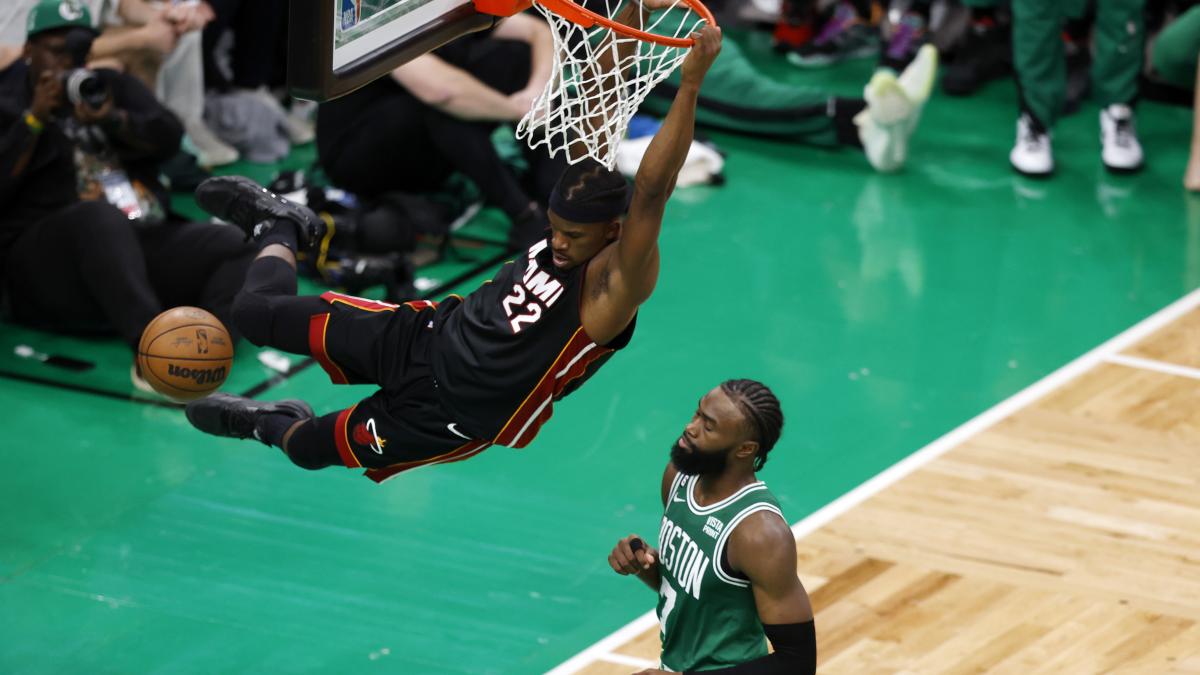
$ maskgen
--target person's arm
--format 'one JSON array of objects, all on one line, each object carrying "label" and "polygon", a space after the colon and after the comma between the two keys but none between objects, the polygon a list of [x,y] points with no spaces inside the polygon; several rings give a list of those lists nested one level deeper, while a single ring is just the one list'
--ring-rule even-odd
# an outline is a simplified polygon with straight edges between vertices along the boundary
[{"label": "person's arm", "polygon": [[82,103],[75,107],[75,115],[82,123],[99,125],[113,142],[113,146],[122,160],[148,160],[166,161],[178,152],[183,134],[182,124],[174,114],[157,100],[151,92],[134,77],[122,74],[112,73],[106,80],[113,91],[108,99],[99,109],[93,109]]},{"label": "person's arm", "polygon": [[486,85],[466,71],[452,65],[432,54],[425,54],[393,70],[391,77],[421,102],[457,118],[467,120],[485,120],[512,121],[520,119],[526,111],[518,108],[508,96]]},{"label": "person's arm", "polygon": [[[117,6],[117,15],[127,24],[136,26],[140,26],[145,24],[157,17],[160,12],[164,10],[153,6],[144,0],[120,0]],[[98,21],[102,17],[93,17]]]},{"label": "person's arm", "polygon": [[[661,579],[657,564],[659,552],[648,544],[636,534],[632,534],[618,541],[609,557],[610,566],[620,575],[636,575],[640,580],[657,593],[660,589]],[[668,501],[670,488],[678,472],[673,463],[668,462],[661,481],[661,498],[664,509]],[[634,540],[641,542],[635,545]]]},{"label": "person's arm", "polygon": [[[727,549],[729,565],[749,578],[760,621],[774,649],[773,653],[735,666],[704,671],[703,675],[813,675],[816,671],[816,643],[812,609],[808,596],[796,574],[797,562],[794,536],[785,522],[775,512],[761,511],[749,516],[736,527],[730,536]],[[638,675],[654,674],[662,671],[646,670]]]},{"label": "person's arm", "polygon": [[46,71],[35,85],[32,99],[27,109],[21,110],[12,109],[7,105],[3,106],[2,118],[4,122],[0,136],[0,204],[9,202],[33,156],[45,127],[51,122],[51,113],[61,102],[63,95],[61,80],[52,73]]},{"label": "person's arm", "polygon": [[163,16],[156,16],[143,25],[123,30],[107,30],[101,33],[93,43],[88,59],[97,60],[114,56],[129,51],[143,49],[149,50],[165,55],[174,50],[178,36],[174,27]]},{"label": "person's arm", "polygon": [[554,47],[553,35],[549,26],[539,18],[523,13],[505,19],[492,33],[493,38],[522,41],[530,46],[530,72],[526,87],[510,95],[517,105],[527,110],[532,106],[533,101],[541,93],[552,74]]},{"label": "person's arm", "polygon": [[721,31],[718,27],[707,26],[693,36],[695,43],[681,67],[681,82],[673,103],[664,121],[647,148],[634,180],[634,191],[626,219],[607,269],[611,273],[611,289],[629,303],[636,306],[649,297],[657,280],[658,262],[658,239],[667,200],[673,191],[677,177],[693,140],[695,112],[700,86],[707,71],[719,53],[721,45]]}]

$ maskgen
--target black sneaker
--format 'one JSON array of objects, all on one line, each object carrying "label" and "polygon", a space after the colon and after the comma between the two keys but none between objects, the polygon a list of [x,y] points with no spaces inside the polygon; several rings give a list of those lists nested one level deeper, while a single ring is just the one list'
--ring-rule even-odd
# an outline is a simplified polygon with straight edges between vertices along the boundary
[{"label": "black sneaker", "polygon": [[963,44],[943,71],[942,88],[946,94],[954,96],[969,96],[988,82],[1008,75],[1012,69],[1011,32],[1007,26],[993,24],[975,24],[970,28]]},{"label": "black sneaker", "polygon": [[311,209],[289,201],[269,191],[248,178],[237,176],[222,176],[205,180],[195,189],[195,197],[199,206],[212,215],[238,226],[251,238],[257,241],[272,228],[278,218],[296,223],[301,239],[299,244],[302,249],[312,248],[321,240],[326,231],[326,225]]},{"label": "black sneaker", "polygon": [[207,397],[190,402],[185,409],[186,418],[194,427],[207,434],[242,439],[255,437],[256,421],[261,414],[278,413],[294,417],[298,420],[311,418],[315,416],[311,407],[305,402],[293,399],[271,402],[261,401],[223,393],[216,393]]}]

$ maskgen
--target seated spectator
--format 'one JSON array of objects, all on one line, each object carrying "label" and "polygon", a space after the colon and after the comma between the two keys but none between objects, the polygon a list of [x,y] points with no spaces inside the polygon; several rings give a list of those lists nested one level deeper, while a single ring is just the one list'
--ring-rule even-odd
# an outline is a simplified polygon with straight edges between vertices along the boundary
[{"label": "seated spectator", "polygon": [[[836,97],[827,91],[777,82],[761,74],[749,61],[735,41],[726,41],[706,77],[704,93],[695,112],[697,124],[740,133],[775,137],[816,146],[840,146],[861,149],[872,167],[881,172],[897,171],[906,163],[910,137],[914,133],[936,77],[938,52],[931,44],[920,48],[918,54],[897,78],[890,69],[880,68],[865,86],[863,98]],[[676,71],[651,92],[641,108],[646,112],[665,115],[675,94],[681,73]]]},{"label": "seated spectator", "polygon": [[[237,151],[213,134],[203,120],[204,94],[202,46],[200,30],[213,16],[211,7],[205,2],[162,3],[145,0],[88,0],[64,3],[65,7],[86,6],[100,36],[94,41],[89,58],[92,66],[123,70],[138,78],[182,120],[187,136],[187,148],[203,166],[217,166],[237,161]],[[10,14],[0,14],[0,43],[19,46],[24,40],[24,19],[38,0],[7,0],[12,3]],[[4,67],[4,53],[0,50],[0,67]]]},{"label": "seated spectator", "polygon": [[476,183],[486,202],[503,210],[511,220],[510,244],[517,248],[541,236],[547,224],[544,203],[565,167],[565,159],[548,157],[544,150],[533,151],[521,144],[530,168],[524,185],[498,155],[490,136],[499,123],[517,121],[527,112],[550,76],[554,44],[548,25],[531,15],[519,14],[507,19],[490,33],[466,36],[397,68],[391,74],[352,93],[321,105],[317,117],[317,146],[319,162],[333,183],[368,200],[390,192],[426,193],[438,190],[453,172],[460,172]]},{"label": "seated spectator", "polygon": [[1200,56],[1200,6],[1195,6],[1182,14],[1160,32],[1155,42],[1151,57],[1152,68],[1157,77],[1177,87],[1194,89],[1193,126],[1190,155],[1183,179],[1184,187],[1190,191],[1200,191],[1200,78],[1198,74],[1198,60]]},{"label": "seated spectator", "polygon": [[95,34],[88,9],[60,13],[60,0],[42,0],[31,11],[23,56],[0,73],[0,285],[15,320],[49,329],[73,332],[113,329],[134,349],[146,324],[166,307],[191,304],[212,311],[230,327],[229,310],[255,252],[236,228],[218,224],[181,222],[170,213],[168,196],[158,180],[160,163],[178,152],[182,131],[180,122],[134,77],[108,69],[89,71],[94,81],[82,86],[74,79],[64,86],[64,74],[83,64]]},{"label": "seated spectator", "polygon": [[[314,140],[315,132],[311,119],[316,104],[292,99],[290,109],[285,109],[273,90],[285,83],[288,15],[288,0],[210,0],[216,18],[204,28],[204,75],[207,88],[222,94],[249,94],[281,119],[288,141],[292,144],[305,144]],[[227,44],[232,44],[228,51],[223,48]]]}]

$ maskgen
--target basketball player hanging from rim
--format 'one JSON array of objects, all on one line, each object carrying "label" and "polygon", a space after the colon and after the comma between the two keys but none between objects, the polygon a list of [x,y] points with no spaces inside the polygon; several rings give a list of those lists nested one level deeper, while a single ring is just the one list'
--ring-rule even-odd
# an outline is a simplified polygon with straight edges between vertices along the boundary
[{"label": "basketball player hanging from rim", "polygon": [[[313,246],[323,236],[324,224],[308,209],[283,200],[243,177],[215,177],[198,186],[195,197],[205,210],[246,230],[261,247],[232,310],[235,324],[251,342],[314,357],[335,383],[374,383],[381,389],[351,408],[317,417],[303,401],[263,402],[220,393],[187,405],[186,416],[197,429],[216,436],[251,438],[282,449],[294,464],[312,470],[334,465],[364,468],[377,483],[412,467],[464,460],[493,445],[524,448],[550,417],[553,403],[575,390],[632,337],[638,308],[653,292],[659,271],[658,239],[665,207],[693,137],[694,114],[701,82],[720,49],[721,29],[708,25],[692,36],[696,41],[681,65],[683,85],[640,165],[631,194],[622,175],[589,158],[568,167],[549,198],[549,235],[500,268],[493,279],[465,297],[452,296],[438,304],[422,300],[397,306],[327,292],[319,297],[296,297],[295,250]],[[640,19],[636,14],[669,5],[671,0],[647,0],[627,6],[616,19],[627,24]]]}]

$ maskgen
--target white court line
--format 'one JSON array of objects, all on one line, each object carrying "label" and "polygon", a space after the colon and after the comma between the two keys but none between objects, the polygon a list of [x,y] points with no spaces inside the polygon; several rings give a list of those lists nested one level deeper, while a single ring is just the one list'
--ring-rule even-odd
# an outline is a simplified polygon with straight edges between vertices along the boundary
[{"label": "white court line", "polygon": [[602,660],[629,666],[640,669],[657,669],[660,664],[656,661],[635,657],[613,652],[609,652],[598,657]]},{"label": "white court line", "polygon": [[1105,360],[1112,363],[1138,369],[1149,370],[1171,375],[1200,379],[1200,369],[1139,357],[1117,354],[1111,354]]},{"label": "white court line", "polygon": [[[1200,305],[1200,289],[1196,289],[1051,373],[1045,377],[973,418],[870,479],[792,526],[795,536],[800,539],[825,525],[959,444],[1047,394],[1104,361],[1109,360],[1123,350]],[[547,675],[567,675],[574,673],[595,660],[604,658],[614,649],[657,623],[653,610],[644,614],[602,640],[551,670]]]}]

